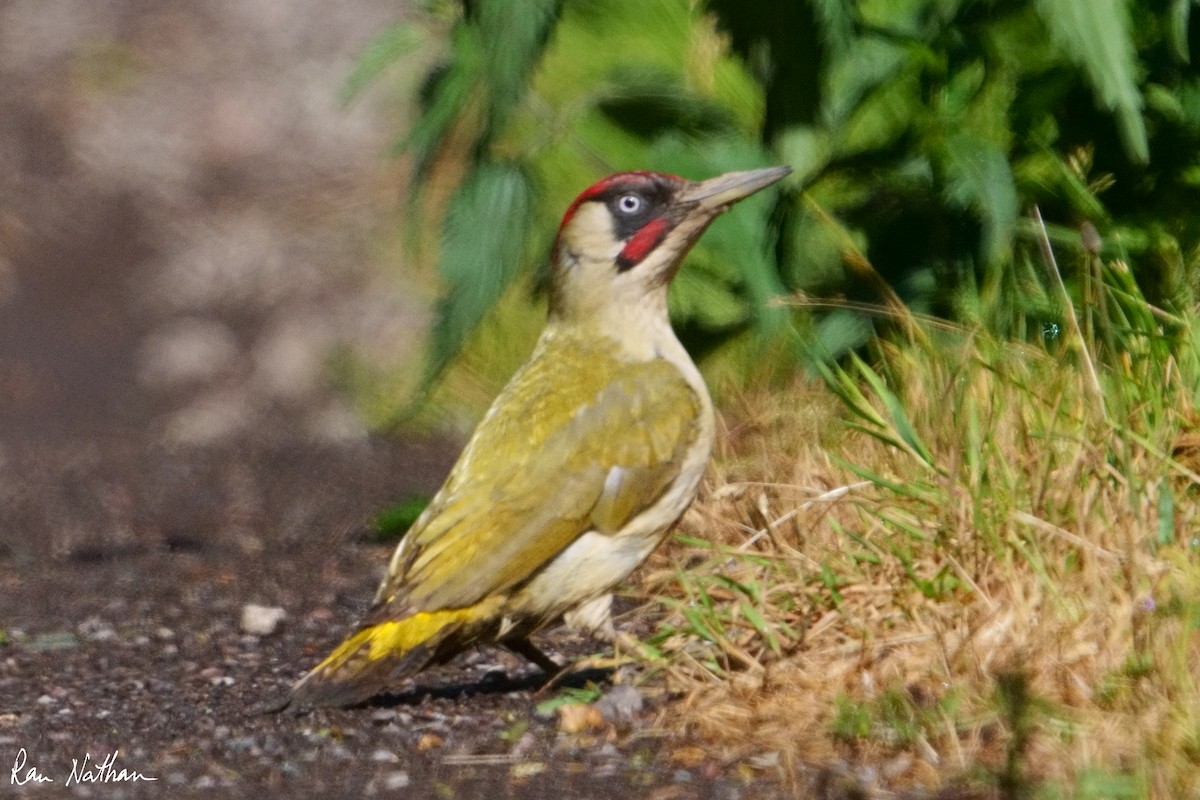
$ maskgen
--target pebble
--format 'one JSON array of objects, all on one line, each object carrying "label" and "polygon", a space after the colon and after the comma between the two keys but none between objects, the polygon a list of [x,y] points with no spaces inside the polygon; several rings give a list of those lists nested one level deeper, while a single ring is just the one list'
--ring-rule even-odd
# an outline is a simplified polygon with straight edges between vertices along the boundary
[{"label": "pebble", "polygon": [[78,632],[84,637],[93,641],[109,641],[117,638],[117,633],[110,624],[97,617],[91,617],[78,624],[77,628]]},{"label": "pebble", "polygon": [[377,762],[395,763],[399,761],[399,757],[394,752],[383,749],[378,749],[371,753],[370,760]]},{"label": "pebble", "polygon": [[614,687],[595,703],[596,707],[607,721],[616,724],[620,723],[629,724],[643,710],[645,701],[643,695],[635,687],[626,684]]},{"label": "pebble", "polygon": [[410,778],[407,772],[403,771],[394,771],[384,777],[384,788],[389,791],[394,791],[406,788],[410,785]]},{"label": "pebble", "polygon": [[611,742],[605,742],[604,744],[594,750],[593,753],[597,758],[619,758],[621,755],[617,747]]},{"label": "pebble", "polygon": [[903,775],[913,766],[914,759],[910,753],[901,753],[884,764],[881,769],[882,775],[889,780],[893,780]]},{"label": "pebble", "polygon": [[340,744],[335,744],[326,748],[325,752],[328,757],[345,761],[350,761],[356,759],[353,753],[347,746]]},{"label": "pebble", "polygon": [[579,733],[591,729],[597,729],[604,726],[604,719],[603,715],[597,706],[584,703],[570,703],[558,707],[558,730],[567,734]]},{"label": "pebble", "polygon": [[536,737],[531,731],[527,731],[521,735],[512,748],[509,754],[515,757],[522,756],[533,751],[536,747],[538,742]]},{"label": "pebble", "polygon": [[246,633],[257,636],[268,636],[274,634],[287,615],[283,608],[263,606],[251,603],[244,606],[241,611],[240,624],[241,630]]},{"label": "pebble", "polygon": [[444,742],[443,738],[437,734],[429,732],[425,732],[419,738],[417,744],[417,750],[423,752],[441,747]]},{"label": "pebble", "polygon": [[183,318],[163,325],[145,339],[138,355],[137,378],[144,386],[159,389],[210,382],[237,359],[239,352],[237,341],[232,331],[220,322],[206,318]]},{"label": "pebble", "polygon": [[532,761],[514,764],[510,770],[510,775],[516,779],[523,779],[530,778],[545,772],[548,767],[544,762]]}]

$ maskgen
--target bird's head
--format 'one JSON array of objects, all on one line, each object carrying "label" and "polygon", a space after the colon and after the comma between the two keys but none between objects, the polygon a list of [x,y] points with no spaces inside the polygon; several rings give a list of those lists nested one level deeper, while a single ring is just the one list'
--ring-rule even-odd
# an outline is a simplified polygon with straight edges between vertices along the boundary
[{"label": "bird's head", "polygon": [[568,208],[561,223],[554,248],[550,311],[553,318],[582,319],[626,310],[639,315],[649,302],[665,316],[667,288],[687,252],[712,220],[733,203],[781,179],[791,171],[786,166],[724,174],[698,183],[672,175],[649,172],[617,173],[598,182],[580,194]]}]

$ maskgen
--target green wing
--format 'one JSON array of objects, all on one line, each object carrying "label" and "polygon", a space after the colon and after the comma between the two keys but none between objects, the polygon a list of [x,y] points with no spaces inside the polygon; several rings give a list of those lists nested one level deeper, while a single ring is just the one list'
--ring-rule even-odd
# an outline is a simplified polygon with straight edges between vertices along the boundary
[{"label": "green wing", "polygon": [[663,360],[622,365],[608,353],[594,348],[581,352],[577,343],[572,359],[545,350],[516,375],[477,430],[441,491],[402,543],[399,567],[380,590],[378,605],[400,604],[411,611],[464,607],[522,582],[588,529],[612,534],[661,496],[678,474],[682,461],[698,434],[702,401],[675,366]]}]

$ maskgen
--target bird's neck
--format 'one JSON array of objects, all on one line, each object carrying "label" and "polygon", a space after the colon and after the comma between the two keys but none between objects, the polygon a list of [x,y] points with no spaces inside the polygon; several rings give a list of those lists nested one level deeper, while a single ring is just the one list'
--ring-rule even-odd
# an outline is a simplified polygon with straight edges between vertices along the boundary
[{"label": "bird's neck", "polygon": [[618,358],[632,362],[645,361],[664,357],[674,362],[681,357],[690,361],[671,327],[667,311],[666,291],[644,294],[628,298],[627,302],[599,304],[591,308],[572,307],[568,313],[551,312],[543,337],[609,343]]}]

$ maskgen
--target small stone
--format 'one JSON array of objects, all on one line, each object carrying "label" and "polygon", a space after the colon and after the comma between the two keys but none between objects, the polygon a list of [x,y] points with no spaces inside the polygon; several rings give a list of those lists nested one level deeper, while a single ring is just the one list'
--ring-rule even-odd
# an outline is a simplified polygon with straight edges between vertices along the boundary
[{"label": "small stone", "polygon": [[641,693],[634,687],[626,684],[615,686],[598,701],[595,706],[606,720],[615,724],[626,724],[631,723],[644,707],[644,699]]},{"label": "small stone", "polygon": [[444,739],[440,736],[434,733],[426,733],[422,734],[418,740],[417,745],[418,751],[426,751],[440,747],[444,743]]},{"label": "small stone", "polygon": [[532,732],[526,731],[517,739],[510,752],[510,756],[519,757],[531,752],[536,748],[538,743],[537,738]]},{"label": "small stone", "polygon": [[558,707],[558,730],[565,733],[579,733],[591,729],[601,728],[605,725],[603,715],[597,706],[584,703],[571,703]]},{"label": "small stone", "polygon": [[858,782],[859,786],[865,789],[874,785],[878,779],[878,771],[872,765],[859,765],[853,771],[854,778]]},{"label": "small stone", "polygon": [[333,744],[326,748],[325,753],[327,757],[339,760],[346,761],[354,760],[355,756],[349,748],[343,744]]},{"label": "small stone", "polygon": [[913,756],[908,753],[901,753],[883,764],[881,772],[884,777],[889,780],[894,780],[902,776],[910,770],[913,764],[914,760]]},{"label": "small stone", "polygon": [[240,624],[241,630],[246,633],[257,636],[268,636],[273,634],[277,631],[280,624],[287,616],[286,612],[283,608],[262,606],[253,603],[244,605],[241,612]]},{"label": "small stone", "polygon": [[180,319],[162,326],[147,337],[137,357],[137,378],[143,385],[157,389],[208,383],[223,371],[228,370],[239,355],[239,348],[233,332],[222,323],[209,319]]},{"label": "small stone", "polygon": [[95,641],[109,641],[116,638],[117,634],[113,627],[103,620],[97,617],[91,617],[80,623],[77,627],[78,632],[85,638]]},{"label": "small stone", "polygon": [[384,788],[389,791],[394,791],[406,788],[410,785],[410,779],[408,773],[404,771],[396,771],[390,773],[384,777]]},{"label": "small stone", "polygon": [[167,442],[176,445],[205,445],[230,440],[245,433],[254,422],[254,411],[252,402],[246,394],[236,389],[215,390],[192,401],[189,405],[174,412],[163,421],[162,435]]},{"label": "small stone", "polygon": [[382,749],[378,749],[371,753],[370,760],[377,762],[390,763],[397,763],[399,760],[398,756],[392,751]]},{"label": "small stone", "polygon": [[772,769],[778,767],[780,763],[780,755],[779,751],[769,751],[767,752],[758,754],[750,757],[749,762],[754,769],[761,770]]},{"label": "small stone", "polygon": [[50,705],[55,703],[56,701],[53,697],[47,694],[43,694],[43,695],[37,698],[36,703],[40,705]]},{"label": "small stone", "polygon": [[613,742],[607,742],[592,751],[593,755],[598,758],[608,758],[613,759],[621,757],[620,751]]},{"label": "small stone", "polygon": [[533,777],[546,771],[547,765],[543,762],[533,761],[521,762],[513,765],[510,770],[510,775],[516,779],[524,779]]}]

